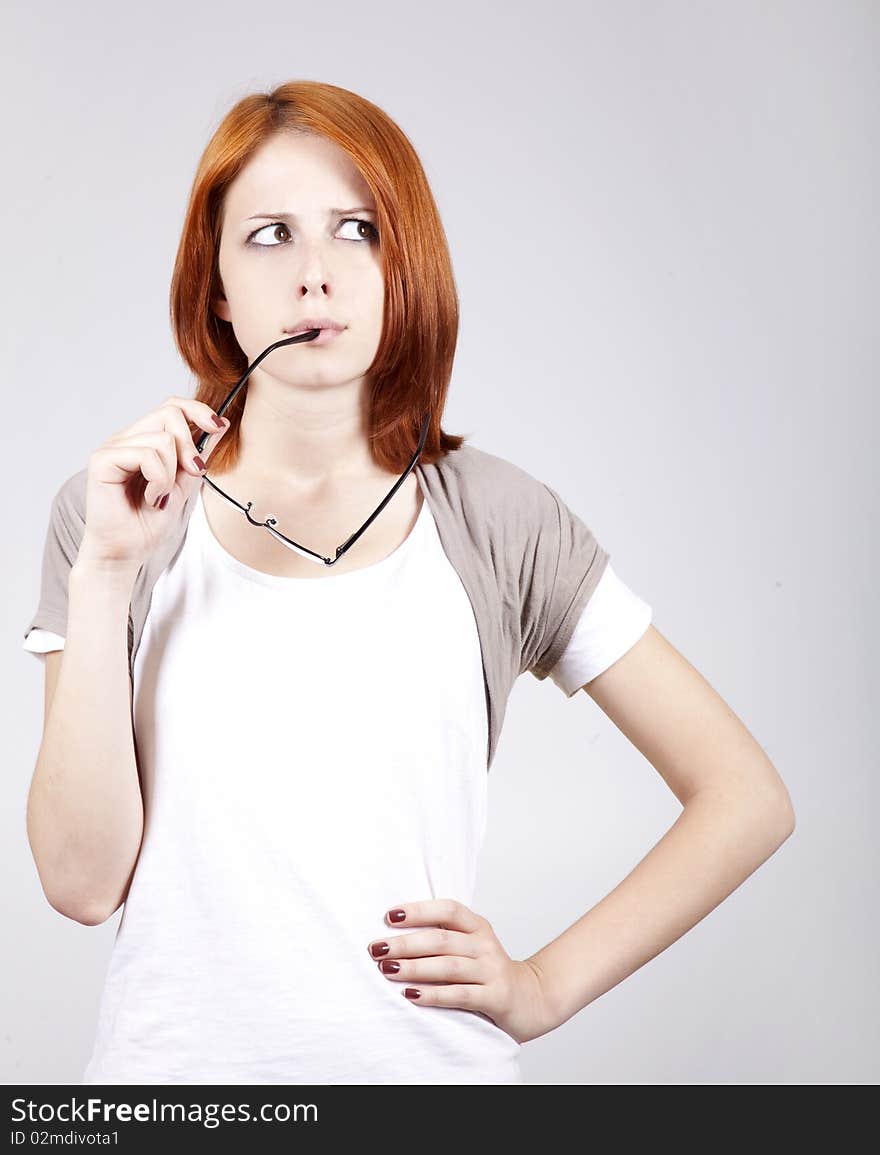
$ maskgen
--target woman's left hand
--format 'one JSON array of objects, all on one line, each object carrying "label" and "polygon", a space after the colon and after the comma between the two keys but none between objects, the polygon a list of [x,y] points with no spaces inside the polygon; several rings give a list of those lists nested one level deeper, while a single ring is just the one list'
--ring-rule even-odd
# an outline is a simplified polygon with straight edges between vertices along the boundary
[{"label": "woman's left hand", "polygon": [[369,944],[368,951],[386,978],[404,984],[403,994],[418,1004],[459,1008],[484,1014],[520,1044],[543,1035],[555,1027],[539,970],[529,961],[512,960],[502,947],[488,921],[454,899],[435,899],[404,904],[384,913],[389,926],[430,928],[397,936],[390,936]]}]

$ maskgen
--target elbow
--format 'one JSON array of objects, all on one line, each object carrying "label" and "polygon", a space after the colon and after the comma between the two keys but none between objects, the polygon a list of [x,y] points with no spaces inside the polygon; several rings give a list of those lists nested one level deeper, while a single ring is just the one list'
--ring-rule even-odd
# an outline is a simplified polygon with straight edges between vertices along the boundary
[{"label": "elbow", "polygon": [[769,839],[778,847],[789,838],[794,831],[796,823],[795,814],[790,794],[784,781],[776,768],[765,758],[766,770],[764,767],[747,785],[743,793],[743,801],[746,808],[751,808],[754,821],[766,831]]},{"label": "elbow", "polygon": [[751,820],[755,828],[763,833],[771,853],[775,852],[794,832],[796,821],[793,805],[784,784],[780,790],[772,792],[769,797],[765,796],[759,801],[753,800],[751,808]]},{"label": "elbow", "polygon": [[766,809],[771,822],[778,833],[780,844],[788,839],[795,830],[796,822],[795,813],[789,792],[782,779],[778,775],[772,791],[770,800],[766,804]]},{"label": "elbow", "polygon": [[93,903],[87,903],[54,898],[46,894],[50,906],[58,913],[71,920],[85,926],[95,926],[103,924],[111,917],[114,911]]},{"label": "elbow", "polygon": [[752,845],[763,848],[764,854],[773,854],[795,831],[796,820],[793,805],[784,783],[778,777],[775,783],[760,782],[731,793],[705,792],[699,795],[725,819],[732,820]]},{"label": "elbow", "polygon": [[780,815],[780,846],[787,838],[788,840],[795,831],[796,822],[795,819],[795,808],[789,802]]},{"label": "elbow", "polygon": [[102,924],[114,913],[114,908],[110,908],[104,903],[97,902],[92,898],[84,898],[82,893],[74,893],[70,887],[62,888],[51,884],[35,855],[38,875],[45,899],[51,908],[66,918],[86,926],[94,926]]},{"label": "elbow", "polygon": [[744,795],[742,801],[742,812],[744,819],[767,844],[772,852],[779,848],[791,835],[795,828],[795,815],[791,799],[783,782],[779,779],[776,783],[759,785],[755,790]]},{"label": "elbow", "polygon": [[794,832],[796,825],[796,821],[795,814],[791,800],[787,798],[784,805],[780,809],[779,817],[780,829],[781,833],[780,844],[789,838]]}]

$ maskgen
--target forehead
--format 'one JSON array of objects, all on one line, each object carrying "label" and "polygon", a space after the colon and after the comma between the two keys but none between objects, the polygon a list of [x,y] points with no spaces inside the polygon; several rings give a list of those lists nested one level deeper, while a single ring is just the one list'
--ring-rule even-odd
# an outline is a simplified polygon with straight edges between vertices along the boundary
[{"label": "forehead", "polygon": [[349,155],[333,142],[322,137],[285,132],[276,135],[263,143],[250,158],[227,190],[225,201],[227,216],[246,216],[250,213],[276,209],[298,213],[325,213],[330,206],[353,204],[374,205],[369,187]]}]

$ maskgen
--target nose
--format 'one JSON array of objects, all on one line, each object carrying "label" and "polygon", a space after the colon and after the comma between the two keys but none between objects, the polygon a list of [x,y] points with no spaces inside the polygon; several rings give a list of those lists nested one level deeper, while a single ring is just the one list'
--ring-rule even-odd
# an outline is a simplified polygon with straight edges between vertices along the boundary
[{"label": "nose", "polygon": [[300,259],[295,262],[296,271],[294,275],[299,278],[299,292],[301,296],[307,294],[313,298],[321,298],[330,295],[330,259],[329,252],[320,239],[304,237],[297,240],[297,248],[296,252]]}]

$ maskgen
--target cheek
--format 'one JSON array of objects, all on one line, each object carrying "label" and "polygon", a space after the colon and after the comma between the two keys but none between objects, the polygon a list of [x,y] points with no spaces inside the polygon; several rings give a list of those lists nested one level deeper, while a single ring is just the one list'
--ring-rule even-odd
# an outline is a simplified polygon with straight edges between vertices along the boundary
[{"label": "cheek", "polygon": [[266,270],[260,270],[256,263],[229,260],[221,268],[228,299],[235,301],[238,307],[244,311],[253,306],[254,295],[264,296],[270,286]]},{"label": "cheek", "polygon": [[380,308],[384,298],[385,288],[383,271],[379,257],[374,255],[370,262],[363,279],[363,288],[371,301],[378,302]]},{"label": "cheek", "polygon": [[368,334],[368,342],[372,349],[377,348],[382,336],[383,326],[383,310],[381,300],[378,305],[371,310],[369,320],[366,326],[366,330]]},{"label": "cheek", "polygon": [[377,338],[383,328],[385,288],[380,269],[371,269],[368,274],[359,279],[357,287],[352,295],[346,292],[346,299],[352,302],[351,315],[359,319],[359,327],[365,335],[370,334],[372,338]]}]

